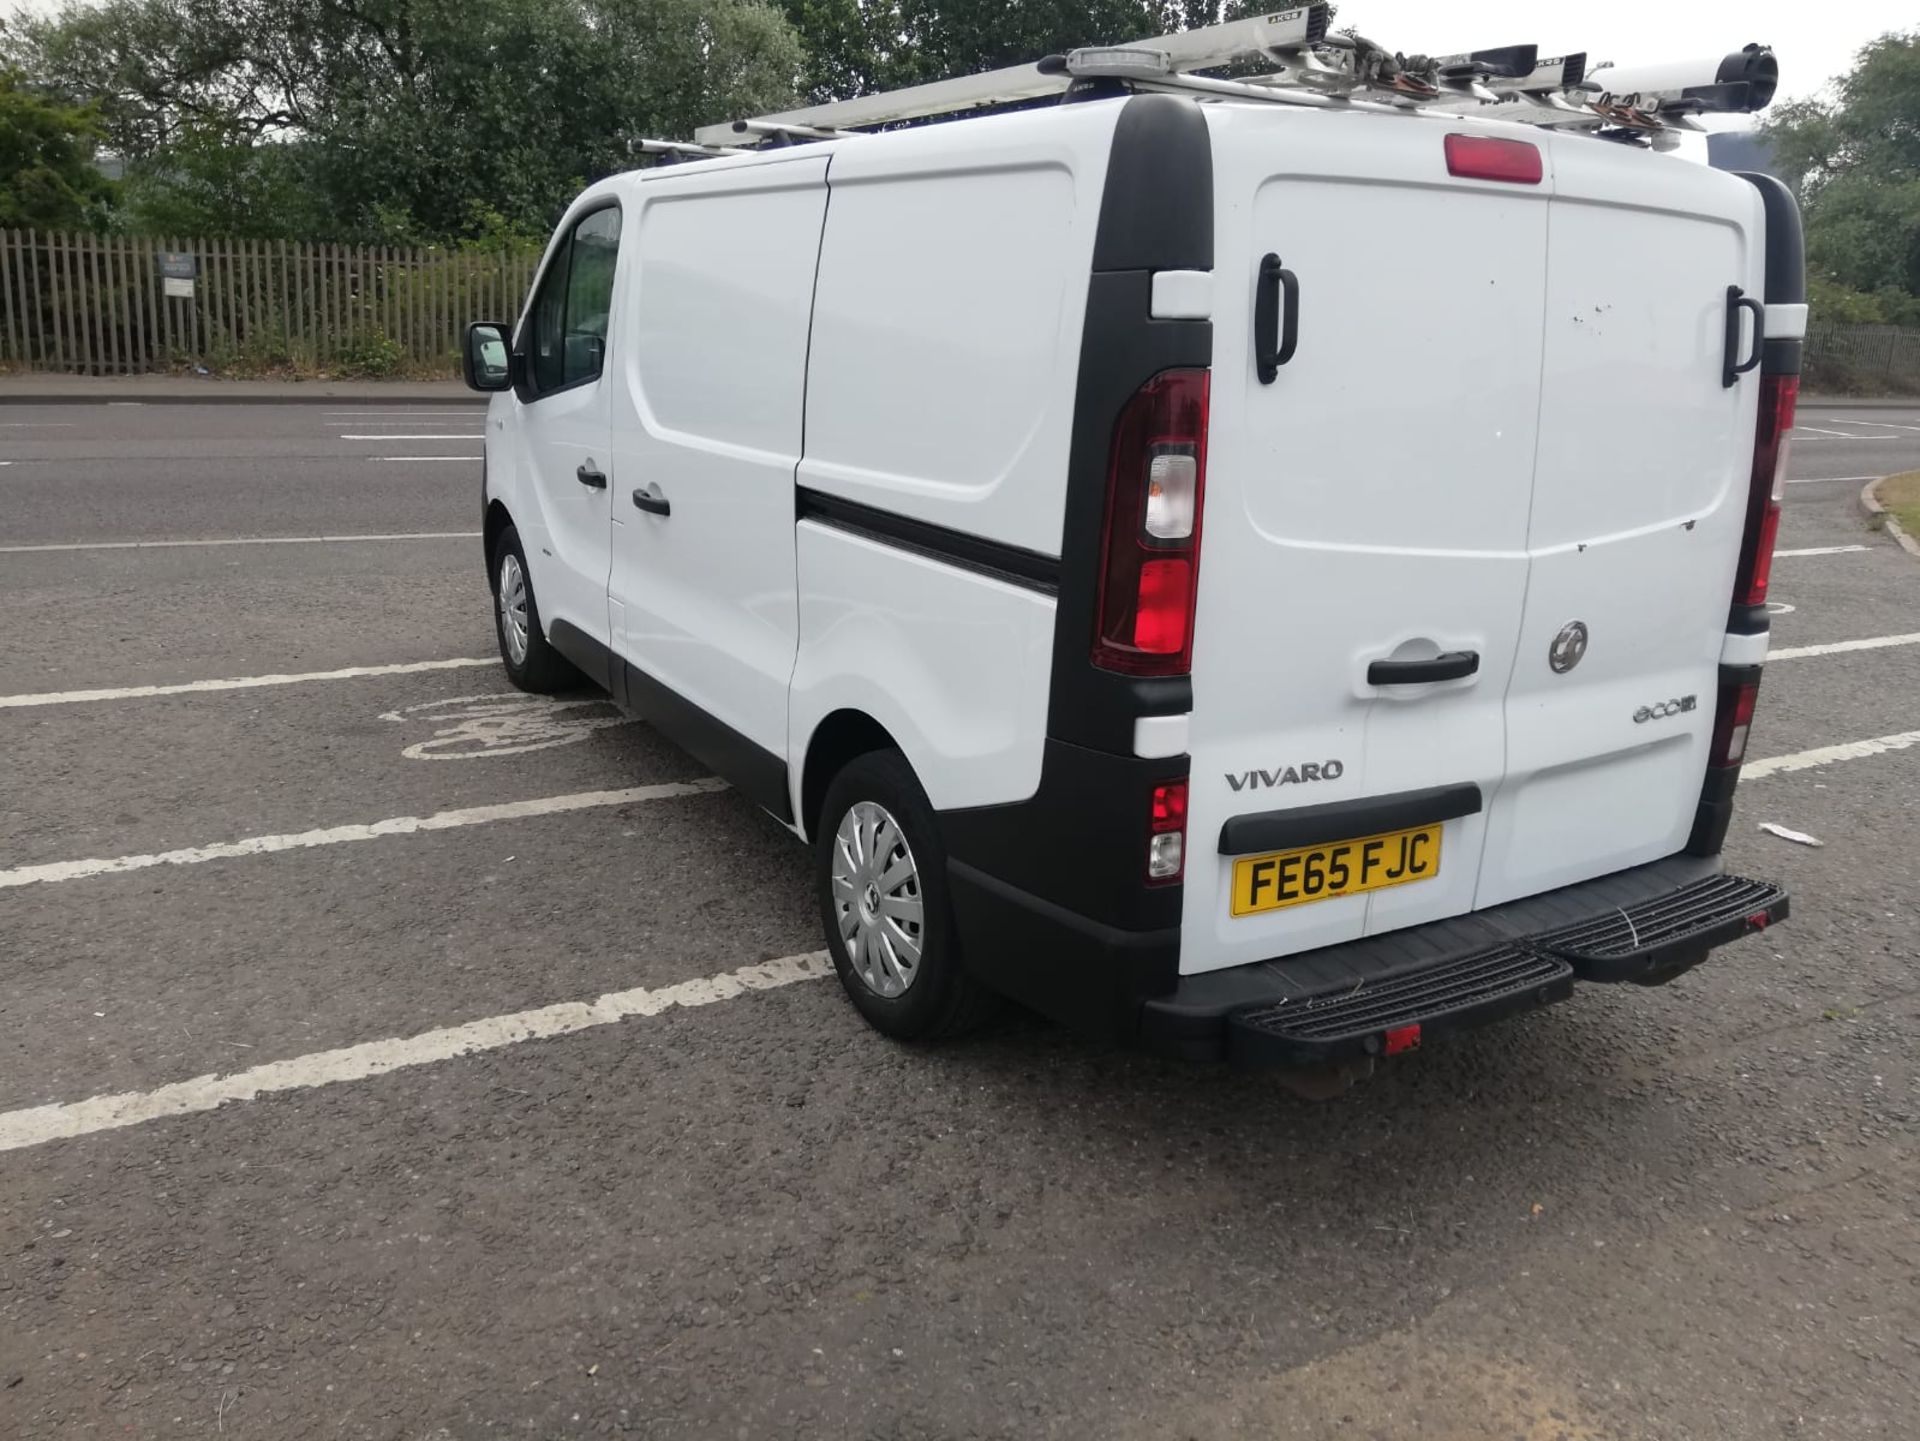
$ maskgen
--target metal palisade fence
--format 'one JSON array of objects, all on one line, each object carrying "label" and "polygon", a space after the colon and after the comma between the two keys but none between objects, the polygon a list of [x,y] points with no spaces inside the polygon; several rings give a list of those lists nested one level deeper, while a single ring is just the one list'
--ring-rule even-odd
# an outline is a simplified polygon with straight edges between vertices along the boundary
[{"label": "metal palisade fence", "polygon": [[1875,395],[1890,394],[1920,394],[1920,328],[1858,324],[1822,324],[1816,320],[1809,327],[1805,346],[1804,387],[1817,393]]},{"label": "metal palisade fence", "polygon": [[246,239],[181,239],[16,230],[0,232],[0,365],[91,374],[138,373],[198,364],[216,370],[298,368],[372,375],[454,372],[463,326],[474,319],[512,319],[518,314],[539,257],[536,251],[359,246]]}]

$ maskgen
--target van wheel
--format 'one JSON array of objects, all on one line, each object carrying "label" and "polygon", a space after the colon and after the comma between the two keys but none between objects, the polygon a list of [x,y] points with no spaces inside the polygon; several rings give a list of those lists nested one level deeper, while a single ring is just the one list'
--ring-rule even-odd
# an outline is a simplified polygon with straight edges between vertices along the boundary
[{"label": "van wheel", "polygon": [[997,1007],[999,999],[963,968],[946,886],[946,857],[932,809],[904,756],[889,749],[860,755],[846,766],[827,789],[816,842],[816,879],[830,954],[850,999],[872,1026],[894,1039],[912,1041],[955,1035],[981,1024]]},{"label": "van wheel", "polygon": [[518,688],[531,693],[550,694],[579,684],[581,678],[575,668],[548,643],[541,623],[525,553],[516,529],[509,526],[498,536],[490,564],[497,642],[509,680]]}]

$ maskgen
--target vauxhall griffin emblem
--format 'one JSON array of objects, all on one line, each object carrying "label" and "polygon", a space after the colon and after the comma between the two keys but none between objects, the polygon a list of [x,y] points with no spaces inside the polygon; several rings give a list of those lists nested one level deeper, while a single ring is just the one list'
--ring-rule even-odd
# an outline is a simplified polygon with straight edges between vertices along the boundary
[{"label": "vauxhall griffin emblem", "polygon": [[1586,653],[1589,642],[1589,632],[1585,622],[1574,620],[1562,627],[1552,641],[1549,652],[1549,666],[1555,674],[1565,674],[1577,666]]}]

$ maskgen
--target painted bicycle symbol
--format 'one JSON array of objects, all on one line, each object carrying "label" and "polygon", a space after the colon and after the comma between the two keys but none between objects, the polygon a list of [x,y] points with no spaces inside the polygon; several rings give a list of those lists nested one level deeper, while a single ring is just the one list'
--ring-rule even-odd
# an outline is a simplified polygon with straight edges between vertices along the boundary
[{"label": "painted bicycle symbol", "polygon": [[493,694],[438,700],[383,713],[379,719],[407,725],[436,727],[432,736],[403,748],[405,758],[421,760],[451,760],[520,754],[575,744],[600,730],[633,723],[605,699],[568,700],[516,694]]}]

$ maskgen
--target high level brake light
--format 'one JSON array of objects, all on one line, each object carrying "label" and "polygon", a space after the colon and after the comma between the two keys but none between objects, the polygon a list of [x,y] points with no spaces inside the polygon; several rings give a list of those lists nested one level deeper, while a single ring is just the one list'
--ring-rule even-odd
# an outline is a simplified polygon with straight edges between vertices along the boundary
[{"label": "high level brake light", "polygon": [[1735,604],[1758,607],[1766,602],[1790,455],[1790,433],[1794,427],[1800,376],[1771,374],[1760,376],[1759,416],[1751,477],[1747,520],[1735,590]]},{"label": "high level brake light", "polygon": [[1141,387],[1123,409],[1112,443],[1092,662],[1098,667],[1125,674],[1148,676],[1178,675],[1190,670],[1204,489],[1210,375],[1203,368],[1165,371]]}]

